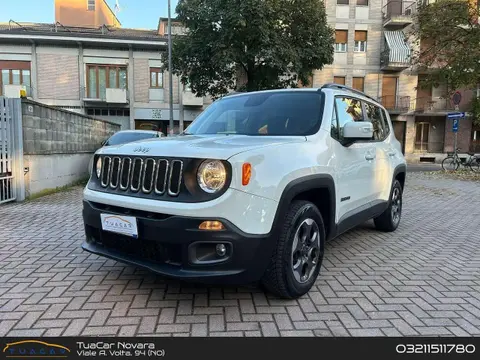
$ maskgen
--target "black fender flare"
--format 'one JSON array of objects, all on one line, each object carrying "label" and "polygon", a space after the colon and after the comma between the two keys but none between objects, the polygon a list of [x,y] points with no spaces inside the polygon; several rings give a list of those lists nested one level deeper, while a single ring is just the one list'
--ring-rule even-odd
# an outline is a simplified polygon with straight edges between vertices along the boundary
[{"label": "black fender flare", "polygon": [[328,174],[316,174],[314,175],[310,175],[296,179],[287,184],[283,191],[278,204],[277,209],[272,227],[272,234],[277,232],[290,204],[296,196],[304,192],[316,189],[328,189],[330,198],[329,210],[330,214],[329,229],[329,234],[327,234],[327,240],[335,230],[336,200],[335,183],[333,177]]}]

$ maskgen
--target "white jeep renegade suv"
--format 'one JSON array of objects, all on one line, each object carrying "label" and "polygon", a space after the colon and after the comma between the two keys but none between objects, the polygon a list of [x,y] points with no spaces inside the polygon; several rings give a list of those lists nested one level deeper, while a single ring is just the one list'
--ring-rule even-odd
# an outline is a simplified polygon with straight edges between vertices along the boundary
[{"label": "white jeep renegade suv", "polygon": [[400,144],[395,138],[388,112],[374,100],[351,88],[334,84],[328,84],[318,89],[287,89],[229,95],[213,103],[180,136],[148,140],[100,149],[95,155],[91,178],[85,189],[83,213],[86,235],[83,250],[149,269],[160,274],[193,281],[242,284],[259,280],[270,291],[283,298],[296,298],[308,292],[318,276],[323,258],[325,242],[372,218],[377,228],[383,231],[394,231],[400,223],[406,167]]}]

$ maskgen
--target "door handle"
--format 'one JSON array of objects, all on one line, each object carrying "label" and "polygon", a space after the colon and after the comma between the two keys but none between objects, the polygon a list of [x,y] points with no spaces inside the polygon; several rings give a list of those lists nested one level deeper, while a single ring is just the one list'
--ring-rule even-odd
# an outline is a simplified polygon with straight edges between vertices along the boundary
[{"label": "door handle", "polygon": [[396,156],[396,151],[394,150],[392,150],[388,152],[388,154],[391,158],[392,157]]},{"label": "door handle", "polygon": [[365,155],[365,159],[369,161],[374,160],[376,157],[376,155],[371,153],[366,153]]}]

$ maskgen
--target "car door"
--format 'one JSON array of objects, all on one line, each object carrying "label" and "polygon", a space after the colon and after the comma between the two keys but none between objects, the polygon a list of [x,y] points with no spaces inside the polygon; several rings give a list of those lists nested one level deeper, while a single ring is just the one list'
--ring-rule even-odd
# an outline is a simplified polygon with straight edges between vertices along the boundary
[{"label": "car door", "polygon": [[387,127],[383,118],[382,109],[378,106],[372,103],[364,102],[365,115],[365,119],[371,122],[374,130],[373,139],[371,143],[373,147],[372,151],[375,152],[375,160],[372,164],[373,168],[372,180],[369,184],[370,188],[369,192],[373,195],[370,199],[371,204],[374,206],[381,202],[385,201],[384,196],[386,188],[390,186],[391,179],[390,170],[390,159],[391,147],[388,141],[388,136],[391,131],[387,122]]},{"label": "car door", "polygon": [[334,156],[334,163],[336,186],[337,224],[357,214],[368,211],[373,196],[371,183],[374,174],[375,160],[376,156],[375,147],[371,141],[358,141],[348,145],[344,145],[343,132],[343,127],[347,122],[356,121],[364,121],[364,112],[361,101],[352,97],[346,96],[337,96],[335,99],[334,113],[332,117],[331,135],[332,139],[332,148]]}]

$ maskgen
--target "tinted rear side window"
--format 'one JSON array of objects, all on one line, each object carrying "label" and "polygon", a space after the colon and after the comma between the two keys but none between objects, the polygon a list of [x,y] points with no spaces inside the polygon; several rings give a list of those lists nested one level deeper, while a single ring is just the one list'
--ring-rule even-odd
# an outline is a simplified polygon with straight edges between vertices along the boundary
[{"label": "tinted rear side window", "polygon": [[298,92],[286,91],[284,92],[270,92],[249,94],[224,98],[214,103],[195,120],[187,129],[187,133],[196,135],[205,134],[230,134],[275,136],[310,135],[314,134],[320,127],[323,110],[323,94],[316,92]]},{"label": "tinted rear side window", "polygon": [[373,136],[374,140],[384,140],[387,135],[381,109],[379,107],[369,103],[365,103],[365,107],[368,120],[372,122],[374,135]]}]

